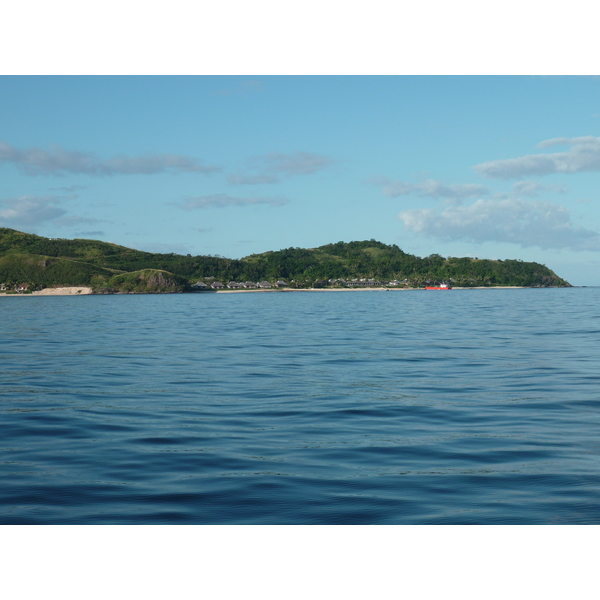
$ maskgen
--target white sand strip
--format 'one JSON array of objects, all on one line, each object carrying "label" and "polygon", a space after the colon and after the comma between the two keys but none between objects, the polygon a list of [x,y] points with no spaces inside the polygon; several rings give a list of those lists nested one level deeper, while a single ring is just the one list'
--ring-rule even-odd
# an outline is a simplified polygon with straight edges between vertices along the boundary
[{"label": "white sand strip", "polygon": [[[379,291],[414,291],[425,290],[425,288],[391,287],[351,287],[347,288],[284,288],[262,289],[231,289],[216,290],[216,293],[222,294],[225,293],[257,293],[280,292],[356,292]],[[450,290],[457,290],[461,289],[465,290],[482,289],[528,289],[522,286],[482,286],[480,287],[454,287]]]},{"label": "white sand strip", "polygon": [[68,295],[87,295],[92,293],[92,288],[88,287],[79,286],[77,287],[67,287],[45,288],[41,290],[32,292],[31,294],[12,294],[0,293],[1,296],[12,296],[16,297],[23,296],[45,296]]}]

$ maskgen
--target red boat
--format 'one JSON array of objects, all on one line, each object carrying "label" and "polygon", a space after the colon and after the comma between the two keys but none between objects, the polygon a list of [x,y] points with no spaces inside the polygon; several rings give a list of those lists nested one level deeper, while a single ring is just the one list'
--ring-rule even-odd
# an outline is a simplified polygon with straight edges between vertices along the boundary
[{"label": "red boat", "polygon": [[425,290],[447,290],[452,289],[450,285],[443,283],[445,284],[441,284],[438,286],[426,286]]}]

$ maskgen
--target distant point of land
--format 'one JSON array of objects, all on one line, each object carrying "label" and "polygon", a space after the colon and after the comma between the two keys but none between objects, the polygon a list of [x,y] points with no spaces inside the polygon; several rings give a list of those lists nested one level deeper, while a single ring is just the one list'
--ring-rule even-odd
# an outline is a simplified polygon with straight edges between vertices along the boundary
[{"label": "distant point of land", "polygon": [[27,294],[51,288],[85,288],[96,294],[129,293],[172,293],[233,290],[348,289],[411,289],[446,283],[453,287],[571,287],[569,283],[542,264],[517,260],[494,260],[440,256],[435,254],[422,258],[404,252],[396,245],[389,245],[373,240],[335,243],[313,248],[291,248],[251,255],[238,260],[208,255],[192,256],[188,255],[149,253],[101,241],[82,239],[52,239],[0,227],[0,294]]}]

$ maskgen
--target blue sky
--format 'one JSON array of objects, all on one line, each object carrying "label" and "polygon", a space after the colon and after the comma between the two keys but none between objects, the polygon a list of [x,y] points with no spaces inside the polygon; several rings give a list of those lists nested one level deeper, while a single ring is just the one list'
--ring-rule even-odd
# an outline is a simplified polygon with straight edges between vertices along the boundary
[{"label": "blue sky", "polygon": [[149,251],[220,255],[232,258],[294,246],[313,247],[333,242],[374,238],[420,256],[432,254],[541,261],[574,285],[600,285],[600,78],[566,76],[4,76],[0,77],[0,225],[49,237],[99,239]]}]

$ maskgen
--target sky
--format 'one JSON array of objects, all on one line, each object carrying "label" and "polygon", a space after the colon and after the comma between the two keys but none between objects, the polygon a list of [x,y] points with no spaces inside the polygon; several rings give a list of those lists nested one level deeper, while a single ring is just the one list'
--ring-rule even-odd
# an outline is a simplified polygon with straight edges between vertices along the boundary
[{"label": "sky", "polygon": [[375,239],[420,256],[432,254],[541,262],[574,285],[600,285],[600,199],[597,192],[600,175],[600,77],[569,76],[370,76],[0,76],[0,225],[48,237],[99,239],[147,251],[237,257],[290,247],[315,247],[332,242]]}]

